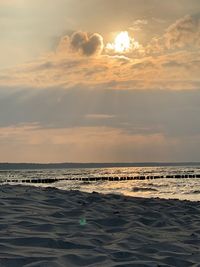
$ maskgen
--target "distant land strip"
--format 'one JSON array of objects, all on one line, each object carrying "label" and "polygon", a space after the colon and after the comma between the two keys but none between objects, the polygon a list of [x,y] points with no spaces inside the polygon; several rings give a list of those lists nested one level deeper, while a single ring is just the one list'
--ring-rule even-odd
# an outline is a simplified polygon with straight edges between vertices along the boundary
[{"label": "distant land strip", "polygon": [[3,170],[19,170],[28,169],[56,169],[75,168],[104,168],[125,167],[155,167],[180,166],[200,166],[200,162],[139,162],[135,163],[0,163],[0,171]]}]

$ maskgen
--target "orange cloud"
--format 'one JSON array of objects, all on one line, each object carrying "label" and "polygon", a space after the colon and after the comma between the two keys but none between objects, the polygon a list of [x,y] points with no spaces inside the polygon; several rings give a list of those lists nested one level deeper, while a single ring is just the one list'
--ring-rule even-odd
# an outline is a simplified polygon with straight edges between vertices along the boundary
[{"label": "orange cloud", "polygon": [[[152,41],[145,49],[144,53],[136,53],[131,52],[124,55],[110,54],[106,54],[106,49],[103,50],[103,41],[102,36],[96,33],[90,34],[81,31],[75,32],[70,36],[65,36],[61,38],[55,53],[52,52],[34,61],[6,71],[2,71],[0,75],[0,86],[19,87],[50,88],[54,87],[68,89],[77,88],[131,90],[150,89],[163,89],[176,90],[199,89],[200,80],[199,77],[200,55],[198,49],[186,49],[189,43],[198,45],[199,27],[199,21],[198,16],[186,16],[169,27],[164,35],[152,40]],[[190,38],[187,39],[187,31],[190,31]]]},{"label": "orange cloud", "polygon": [[[123,130],[115,129],[107,127],[88,127],[65,129],[40,129],[36,126],[32,125],[1,128],[0,142],[1,150],[0,161],[6,161],[7,160],[17,162],[31,161],[40,162],[75,161],[86,162],[91,161],[91,156],[93,162],[108,162],[131,161],[144,161],[144,149],[146,152],[146,156],[145,160],[161,160],[168,152],[168,146],[170,143],[174,145],[174,140],[168,141],[160,134],[154,134],[146,136],[137,134],[133,135],[123,132]],[[12,153],[17,150],[19,153]]]}]

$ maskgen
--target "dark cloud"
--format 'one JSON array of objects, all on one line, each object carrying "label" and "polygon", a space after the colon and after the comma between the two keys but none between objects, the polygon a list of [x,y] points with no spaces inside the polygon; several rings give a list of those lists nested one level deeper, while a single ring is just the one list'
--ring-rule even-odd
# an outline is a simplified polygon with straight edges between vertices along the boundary
[{"label": "dark cloud", "polygon": [[72,47],[74,50],[78,50],[82,48],[83,44],[87,42],[88,40],[87,33],[83,32],[76,32],[72,34],[70,42]]},{"label": "dark cloud", "polygon": [[[27,89],[21,90],[14,90],[11,88],[5,88],[5,91],[1,90],[0,109],[0,127],[6,127],[16,125],[22,125],[36,123],[43,128],[50,128],[97,127],[108,127],[117,128],[132,134],[149,134],[162,132],[164,136],[180,137],[184,136],[191,137],[199,134],[200,130],[199,118],[200,106],[200,91],[197,90],[189,91],[147,90],[140,91],[122,90],[117,91],[104,89],[98,90],[92,90],[84,88],[73,88],[68,90],[56,88],[40,90]],[[90,104],[95,102],[95,106]]]},{"label": "dark cloud", "polygon": [[101,54],[102,51],[104,46],[102,37],[100,34],[96,33],[89,35],[88,33],[79,31],[74,33],[73,33],[70,39],[70,44],[72,49],[75,51],[79,52],[84,55],[89,56],[95,55],[97,54]]},{"label": "dark cloud", "polygon": [[[199,148],[200,142],[200,126],[199,122],[200,104],[200,90],[186,91],[152,90],[118,90],[118,91],[102,89],[103,90],[92,90],[85,88],[74,88],[67,90],[58,88],[35,90],[32,88],[23,89],[1,88],[0,109],[0,128],[1,132],[0,139],[2,160],[10,150],[10,155],[15,155],[13,153],[14,149],[21,151],[21,155],[30,155],[30,160],[34,161],[30,148],[34,149],[38,159],[43,151],[43,159],[47,160],[49,154],[48,149],[51,149],[51,154],[56,156],[54,162],[58,156],[60,161],[68,157],[70,146],[73,153],[75,146],[77,149],[73,159],[76,160],[85,160],[85,153],[88,153],[88,160],[95,159],[100,159],[87,148],[93,147],[95,151],[101,151],[101,147],[105,146],[107,149],[100,161],[106,160],[107,153],[112,153],[115,155],[123,155],[120,160],[128,161],[135,160],[135,154],[141,153],[141,160],[160,159],[160,153],[164,154],[162,160],[166,160],[187,161],[188,159],[196,161],[200,156]],[[60,155],[60,152],[64,146],[66,152]],[[169,159],[167,156],[169,151]]]}]

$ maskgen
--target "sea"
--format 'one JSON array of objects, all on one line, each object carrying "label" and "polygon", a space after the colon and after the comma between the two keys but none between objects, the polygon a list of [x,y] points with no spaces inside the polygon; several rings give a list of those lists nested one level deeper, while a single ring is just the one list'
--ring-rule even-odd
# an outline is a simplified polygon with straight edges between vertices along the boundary
[{"label": "sea", "polygon": [[[63,190],[78,190],[86,192],[93,192],[93,191],[105,194],[121,194],[134,197],[156,198],[175,199],[195,201],[200,201],[200,178],[193,178],[200,173],[200,166],[159,166],[157,167],[114,167],[104,168],[106,167],[98,168],[76,168],[34,169],[0,170],[0,184],[21,184],[30,186],[53,187]],[[141,176],[146,177],[142,180],[109,181],[82,181],[77,179],[83,178],[102,177],[139,177]],[[45,178],[56,179],[60,180],[53,183],[24,183],[24,180],[29,179],[47,179]],[[165,178],[170,175],[173,176],[187,176],[191,178]],[[152,179],[147,179],[147,177],[158,176],[164,178]]]}]

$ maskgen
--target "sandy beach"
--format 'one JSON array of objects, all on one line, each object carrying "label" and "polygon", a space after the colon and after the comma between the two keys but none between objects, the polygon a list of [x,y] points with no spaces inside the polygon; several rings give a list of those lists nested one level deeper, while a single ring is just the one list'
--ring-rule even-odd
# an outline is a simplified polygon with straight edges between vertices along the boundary
[{"label": "sandy beach", "polygon": [[174,200],[135,198],[115,195],[104,195],[94,192],[90,194],[77,191],[63,191],[52,188],[41,188],[25,186],[18,186],[2,185],[0,189],[0,267],[20,267],[47,266],[51,267],[92,266],[106,266],[110,267],[141,266],[200,266],[200,202],[195,202]]}]

